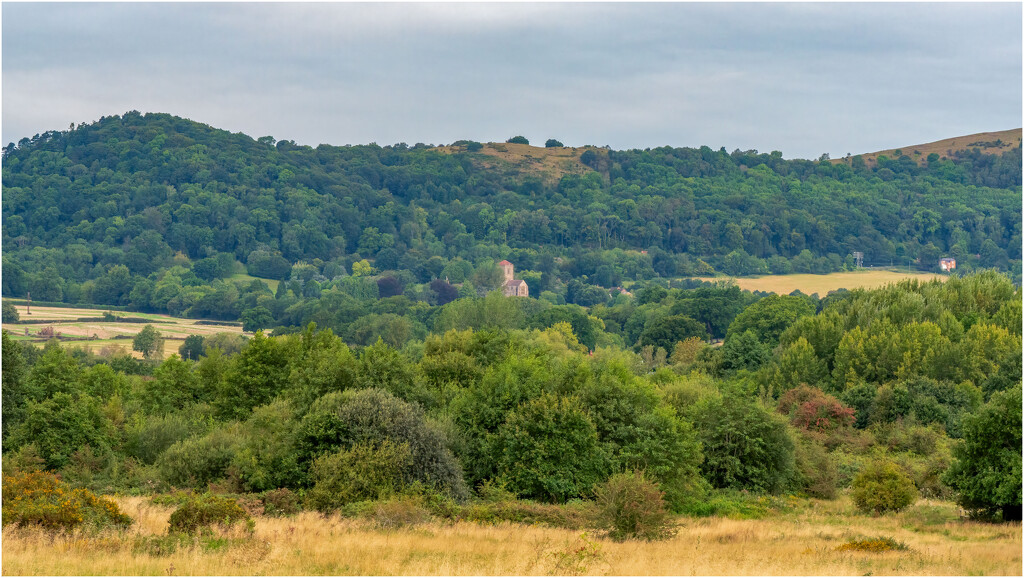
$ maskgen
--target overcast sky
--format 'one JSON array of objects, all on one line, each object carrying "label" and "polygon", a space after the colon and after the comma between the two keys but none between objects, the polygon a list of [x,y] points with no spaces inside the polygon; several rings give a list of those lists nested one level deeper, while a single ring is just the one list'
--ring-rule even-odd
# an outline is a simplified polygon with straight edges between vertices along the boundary
[{"label": "overcast sky", "polygon": [[1022,4],[265,4],[4,3],[2,7],[2,142],[130,111],[166,112],[255,137],[270,135],[304,144],[415,143],[445,144],[461,139],[498,142],[522,133],[535,145],[556,137],[567,145],[606,144],[616,149],[667,145],[779,150],[788,158],[815,158],[827,151],[832,157],[1022,126]]}]

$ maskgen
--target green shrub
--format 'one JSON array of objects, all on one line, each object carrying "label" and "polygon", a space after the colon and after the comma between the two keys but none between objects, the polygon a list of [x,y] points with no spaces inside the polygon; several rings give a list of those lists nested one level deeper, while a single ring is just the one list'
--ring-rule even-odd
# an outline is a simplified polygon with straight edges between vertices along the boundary
[{"label": "green shrub", "polygon": [[380,389],[369,389],[328,394],[317,400],[298,425],[296,443],[300,459],[311,461],[324,454],[351,449],[358,445],[368,448],[380,448],[386,442],[393,446],[406,445],[409,454],[401,472],[400,482],[407,485],[419,482],[460,500],[466,498],[469,493],[464,480],[461,466],[447,446],[442,430],[429,420],[419,406],[404,401]]},{"label": "green shrub", "polygon": [[651,540],[666,538],[673,534],[662,492],[655,483],[645,478],[643,471],[616,474],[596,488],[598,511],[598,523],[612,539],[619,541],[632,538]]},{"label": "green shrub", "polygon": [[822,499],[835,499],[837,490],[838,472],[836,465],[827,451],[813,436],[796,434],[795,456],[795,485],[798,490],[812,497]]},{"label": "green shrub", "polygon": [[594,486],[607,474],[608,462],[607,455],[599,443],[595,427],[576,399],[544,394],[521,405],[510,414],[493,439],[493,449],[498,477],[507,483],[508,488],[521,496],[552,502],[563,502],[568,499],[590,495]]},{"label": "green shrub", "polygon": [[795,445],[784,418],[762,406],[741,391],[725,390],[722,396],[711,396],[701,399],[694,409],[696,429],[700,435],[705,459],[700,468],[707,480],[716,488],[745,489],[754,492],[780,493],[791,486],[795,472]]},{"label": "green shrub", "polygon": [[908,546],[904,543],[889,537],[877,537],[858,540],[851,540],[837,547],[836,550],[841,551],[848,551],[869,552],[876,553],[894,551],[905,551],[909,550]]},{"label": "green shrub", "polygon": [[87,489],[72,489],[53,474],[46,472],[36,472],[4,474],[2,484],[3,497],[2,510],[2,526],[39,526],[48,530],[69,530],[82,525],[100,528],[109,526],[126,527],[132,523],[132,519],[123,513],[113,501],[97,496]]},{"label": "green shrub", "polygon": [[170,515],[169,531],[190,534],[211,528],[215,526],[229,527],[238,522],[251,522],[251,518],[235,499],[217,496],[207,495],[190,498]]},{"label": "green shrub", "polygon": [[286,488],[273,489],[262,493],[261,498],[264,508],[264,515],[273,517],[290,515],[298,513],[301,509],[298,496],[293,492]]},{"label": "green shrub", "polygon": [[323,513],[329,513],[353,502],[387,499],[403,489],[402,472],[409,466],[411,455],[407,444],[397,444],[386,440],[377,446],[369,444],[356,444],[349,449],[322,456],[313,462],[311,473],[315,485],[306,495],[307,505]]},{"label": "green shrub", "polygon": [[163,480],[172,486],[199,489],[205,489],[210,482],[214,482],[224,477],[241,442],[240,437],[234,427],[216,429],[202,437],[193,437],[173,444],[159,457],[156,463]]},{"label": "green shrub", "polygon": [[876,460],[863,469],[854,479],[852,483],[852,495],[854,502],[859,509],[865,512],[880,514],[891,512],[898,512],[913,504],[917,498],[917,490],[911,478],[894,462],[882,460]]}]

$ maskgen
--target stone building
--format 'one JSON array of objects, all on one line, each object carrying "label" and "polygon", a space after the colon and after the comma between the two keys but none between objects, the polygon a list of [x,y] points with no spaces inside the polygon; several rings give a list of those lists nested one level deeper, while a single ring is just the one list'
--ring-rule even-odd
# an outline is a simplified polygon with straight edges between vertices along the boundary
[{"label": "stone building", "polygon": [[528,297],[528,286],[525,281],[514,279],[514,265],[505,259],[497,264],[503,273],[503,280],[502,291],[505,296],[509,296]]}]

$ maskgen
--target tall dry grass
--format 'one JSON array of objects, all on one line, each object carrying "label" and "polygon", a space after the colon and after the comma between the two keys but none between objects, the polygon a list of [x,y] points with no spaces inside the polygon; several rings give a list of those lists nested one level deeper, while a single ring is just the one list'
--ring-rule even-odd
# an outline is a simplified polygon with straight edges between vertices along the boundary
[{"label": "tall dry grass", "polygon": [[[534,526],[427,523],[393,530],[384,530],[367,521],[327,517],[308,512],[286,518],[257,518],[253,535],[240,530],[224,535],[214,550],[194,543],[164,556],[138,549],[139,540],[166,533],[171,508],[152,505],[144,497],[116,499],[137,522],[129,531],[50,536],[37,530],[4,530],[2,571],[6,575],[358,575],[381,574],[422,575],[516,575],[577,574],[600,575],[862,575],[868,573],[890,575],[1021,575],[1021,525],[992,525],[951,519],[952,505],[924,502],[897,516],[872,517],[856,514],[847,499],[831,502],[812,501],[801,512],[764,520],[681,519],[678,535],[663,542],[615,542],[582,532]],[[839,552],[836,548],[850,539],[887,535],[908,545],[909,551],[881,553]]]}]

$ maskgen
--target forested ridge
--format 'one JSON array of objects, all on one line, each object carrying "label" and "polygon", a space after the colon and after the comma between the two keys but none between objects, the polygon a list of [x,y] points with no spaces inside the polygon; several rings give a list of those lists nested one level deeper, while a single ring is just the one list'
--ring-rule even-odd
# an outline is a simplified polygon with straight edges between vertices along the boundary
[{"label": "forested ridge", "polygon": [[[584,171],[552,176],[515,163],[496,163],[482,149],[504,145],[458,141],[449,155],[426,145],[297,146],[290,141],[231,133],[169,115],[131,112],[61,131],[53,131],[6,146],[3,159],[3,295],[45,301],[115,305],[196,317],[260,320],[250,326],[304,325],[310,318],[285,312],[294,304],[268,298],[260,285],[230,277],[244,268],[253,277],[287,281],[283,296],[313,307],[324,290],[338,289],[355,296],[405,294],[417,302],[438,306],[458,294],[483,294],[501,282],[493,262],[510,259],[534,297],[589,306],[611,299],[606,290],[632,283],[697,275],[809,272],[822,273],[853,268],[852,251],[864,252],[865,264],[906,265],[934,271],[941,256],[955,257],[960,271],[988,267],[1007,270],[1019,281],[1021,257],[1021,149],[997,157],[972,150],[921,165],[907,157],[878,159],[874,166],[783,159],[781,154],[669,147],[621,151],[592,147],[577,149]],[[378,290],[357,279],[387,280]]]},{"label": "forested ridge", "polygon": [[[611,499],[614,488],[645,488],[652,504],[693,515],[750,513],[783,493],[828,500],[848,491],[861,510],[877,512],[904,509],[917,495],[956,500],[979,518],[1020,519],[1021,424],[1020,148],[998,157],[971,151],[925,163],[879,157],[876,166],[782,159],[782,155],[690,149],[618,150],[579,148],[579,170],[553,175],[485,154],[505,145],[459,141],[446,153],[425,145],[305,147],[263,136],[256,140],[167,115],[131,113],[6,146],[3,167],[3,296],[95,305],[240,321],[251,336],[192,336],[167,360],[156,353],[159,329],[149,326],[144,360],[113,350],[99,354],[52,341],[38,349],[3,331],[3,448],[5,477],[29,484],[38,468],[58,473],[65,484],[105,492],[155,493],[179,489],[289,500],[325,513],[412,495],[452,518],[466,504],[485,502],[486,520],[532,521],[551,513],[520,500],[559,504]],[[940,256],[955,256],[964,276],[819,295],[770,295],[685,278],[694,274],[834,271],[853,267],[852,250],[872,259],[934,269]],[[529,298],[502,296],[502,258],[531,286]],[[5,301],[4,322],[18,313]]]}]

